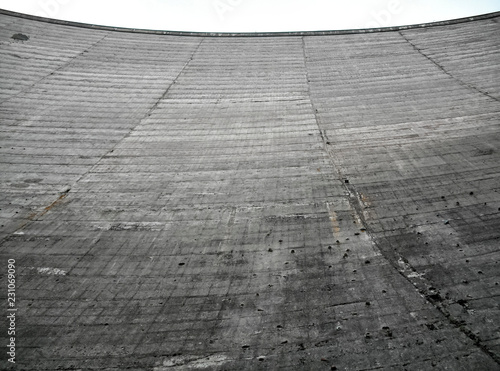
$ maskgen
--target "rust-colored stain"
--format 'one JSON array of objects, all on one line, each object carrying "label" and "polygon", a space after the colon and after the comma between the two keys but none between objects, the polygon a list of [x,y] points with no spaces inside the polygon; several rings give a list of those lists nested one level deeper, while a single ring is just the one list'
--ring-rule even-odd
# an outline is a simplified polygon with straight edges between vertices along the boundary
[{"label": "rust-colored stain", "polygon": [[49,206],[45,207],[43,211],[39,213],[35,212],[34,212],[27,216],[27,220],[22,224],[17,229],[18,232],[23,230],[29,222],[35,220],[35,219],[44,215],[54,207],[63,199],[66,197],[67,193],[63,193],[65,194],[60,195],[58,199],[51,203]]},{"label": "rust-colored stain", "polygon": [[26,218],[30,220],[31,220],[38,214],[35,212],[33,213],[32,213]]},{"label": "rust-colored stain", "polygon": [[44,215],[54,207],[63,199],[66,197],[66,194],[62,194],[59,198],[50,205],[45,208],[43,212],[39,215],[40,217]]},{"label": "rust-colored stain", "polygon": [[369,198],[365,194],[361,193],[359,193],[359,195],[360,199],[365,207],[369,207],[371,206],[371,202]]},{"label": "rust-colored stain", "polygon": [[340,227],[339,225],[337,216],[334,210],[331,209],[329,204],[327,202],[326,204],[330,218],[330,219],[332,226],[333,234],[339,234],[340,232]]},{"label": "rust-colored stain", "polygon": [[65,194],[60,195],[58,199],[51,203],[49,206],[45,207],[43,211],[39,213],[33,212],[35,213],[30,214],[28,217],[29,220],[33,220],[38,217],[40,217],[44,215],[57,205],[60,201],[66,197],[67,193],[63,193]]}]

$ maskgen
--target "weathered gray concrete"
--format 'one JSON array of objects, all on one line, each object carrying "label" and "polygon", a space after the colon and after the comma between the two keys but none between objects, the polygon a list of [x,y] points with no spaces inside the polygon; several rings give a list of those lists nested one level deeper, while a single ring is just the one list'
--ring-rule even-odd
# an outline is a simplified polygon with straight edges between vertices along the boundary
[{"label": "weathered gray concrete", "polygon": [[[2,350],[0,368],[34,370],[74,369],[225,370],[498,370],[500,366],[500,247],[500,16],[462,23],[361,34],[222,37],[148,34],[76,27],[4,14],[0,16],[0,252],[1,298],[7,298],[7,259],[16,259],[17,290],[16,367],[7,362]],[[1,346],[7,345],[6,300],[2,299]]]}]

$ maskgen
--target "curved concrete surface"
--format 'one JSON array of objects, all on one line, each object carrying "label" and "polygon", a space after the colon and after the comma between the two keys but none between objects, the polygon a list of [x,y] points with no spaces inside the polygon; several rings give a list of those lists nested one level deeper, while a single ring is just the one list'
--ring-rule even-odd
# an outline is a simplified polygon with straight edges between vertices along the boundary
[{"label": "curved concrete surface", "polygon": [[[8,362],[4,346],[1,368],[33,370],[146,369],[159,371],[200,369],[221,370],[498,370],[500,366],[500,269],[500,16],[495,14],[472,21],[363,34],[303,35],[256,37],[221,37],[148,34],[97,29],[47,22],[4,12],[0,17],[1,298],[7,299],[8,259],[15,259],[15,365]],[[8,345],[7,301],[2,299],[1,345]]]}]

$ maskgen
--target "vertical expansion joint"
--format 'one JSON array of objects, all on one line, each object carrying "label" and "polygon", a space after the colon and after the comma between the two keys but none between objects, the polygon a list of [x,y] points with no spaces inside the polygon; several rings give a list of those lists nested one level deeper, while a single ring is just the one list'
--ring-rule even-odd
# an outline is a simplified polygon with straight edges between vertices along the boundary
[{"label": "vertical expansion joint", "polygon": [[[166,96],[170,90],[172,86],[176,83],[179,78],[183,73],[188,66],[194,59],[194,57],[200,48],[204,40],[204,38],[202,38],[200,42],[194,50],[182,68],[176,76],[172,81],[172,82],[166,89],[162,95],[151,108],[147,113],[146,115],[141,121],[145,118],[151,115],[152,112],[156,109],[159,104]],[[135,126],[131,131],[135,130]]]},{"label": "vertical expansion joint", "polygon": [[483,95],[500,103],[500,99],[499,99],[480,89],[458,78],[445,69],[443,66],[423,52],[420,48],[407,37],[403,33],[402,31],[398,31],[398,33],[407,43],[411,45],[414,50],[416,51],[422,56],[432,63],[437,67],[445,74],[459,83],[460,85]]},{"label": "vertical expansion joint", "polygon": [[126,139],[140,126],[143,121],[151,115],[153,111],[157,108],[159,104],[167,95],[171,88],[182,74],[191,61],[193,60],[195,55],[199,49],[204,39],[203,37],[200,42],[193,51],[188,59],[179,72],[165,90],[162,95],[158,98],[154,104],[138,122],[132,129],[117,142],[116,142],[114,146],[102,156],[99,159],[90,169],[79,177],[74,183],[75,184],[85,177],[86,175],[90,173],[100,164],[102,160],[115,150],[115,149],[122,141]]},{"label": "vertical expansion joint", "polygon": [[[194,58],[194,56],[199,49],[204,39],[203,37],[200,42],[196,47],[188,59],[179,72],[168,86],[161,96],[155,103],[147,112],[145,116],[141,118],[137,124],[125,135],[120,140],[116,142],[114,146],[97,160],[95,164],[78,178],[69,188],[72,188],[82,179],[94,170],[102,161],[106,157],[115,150],[115,149],[121,142],[127,138],[140,126],[144,119],[150,116],[152,112],[156,109],[159,104],[165,97],[168,93],[170,89],[175,83],[189,64]],[[79,55],[83,54],[103,40],[109,35],[105,35],[103,38],[81,53]],[[70,60],[65,66],[71,62]],[[65,67],[63,66],[58,69]]]},{"label": "vertical expansion joint", "polygon": [[[336,170],[338,179],[341,183],[346,193],[349,204],[351,209],[358,218],[361,224],[371,238],[374,247],[393,269],[418,290],[419,287],[410,279],[409,275],[402,271],[395,259],[391,259],[379,246],[377,241],[372,234],[370,227],[363,212],[363,204],[359,194],[353,184],[347,181],[343,181],[345,178],[340,168],[336,163],[333,154],[326,144],[328,139],[326,132],[321,129],[321,124],[312,97],[307,66],[307,56],[304,37],[302,35],[302,43],[304,60],[304,64],[308,94],[311,106],[326,154],[333,168]],[[428,303],[438,310],[449,322],[452,325],[456,327],[465,335],[485,354],[496,362],[500,364],[500,359],[484,345],[478,337],[466,326],[462,324],[441,304],[432,300],[429,295],[424,295]],[[484,92],[463,82],[452,75],[436,62],[426,55],[414,44],[400,32],[398,33],[419,53],[442,70],[445,74],[459,82],[462,85],[486,95]],[[406,267],[411,271],[416,271],[408,262],[405,262]],[[491,98],[497,100],[496,98],[489,96]],[[403,257],[399,256],[400,260]]]},{"label": "vertical expansion joint", "polygon": [[305,76],[307,88],[307,96],[308,96],[312,111],[322,139],[324,139],[323,135],[323,131],[321,130],[320,123],[318,115],[318,111],[315,106],[314,102],[312,98],[309,73],[307,65],[307,60],[308,58],[306,50],[305,38],[303,35],[301,38],[304,64]]}]

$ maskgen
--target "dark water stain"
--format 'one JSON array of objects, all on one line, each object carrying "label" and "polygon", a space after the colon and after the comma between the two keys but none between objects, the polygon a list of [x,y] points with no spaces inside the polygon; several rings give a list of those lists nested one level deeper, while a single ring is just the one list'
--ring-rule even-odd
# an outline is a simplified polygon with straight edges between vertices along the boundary
[{"label": "dark water stain", "polygon": [[21,33],[15,33],[11,38],[18,41],[27,41],[29,40],[29,36],[25,35]]}]

